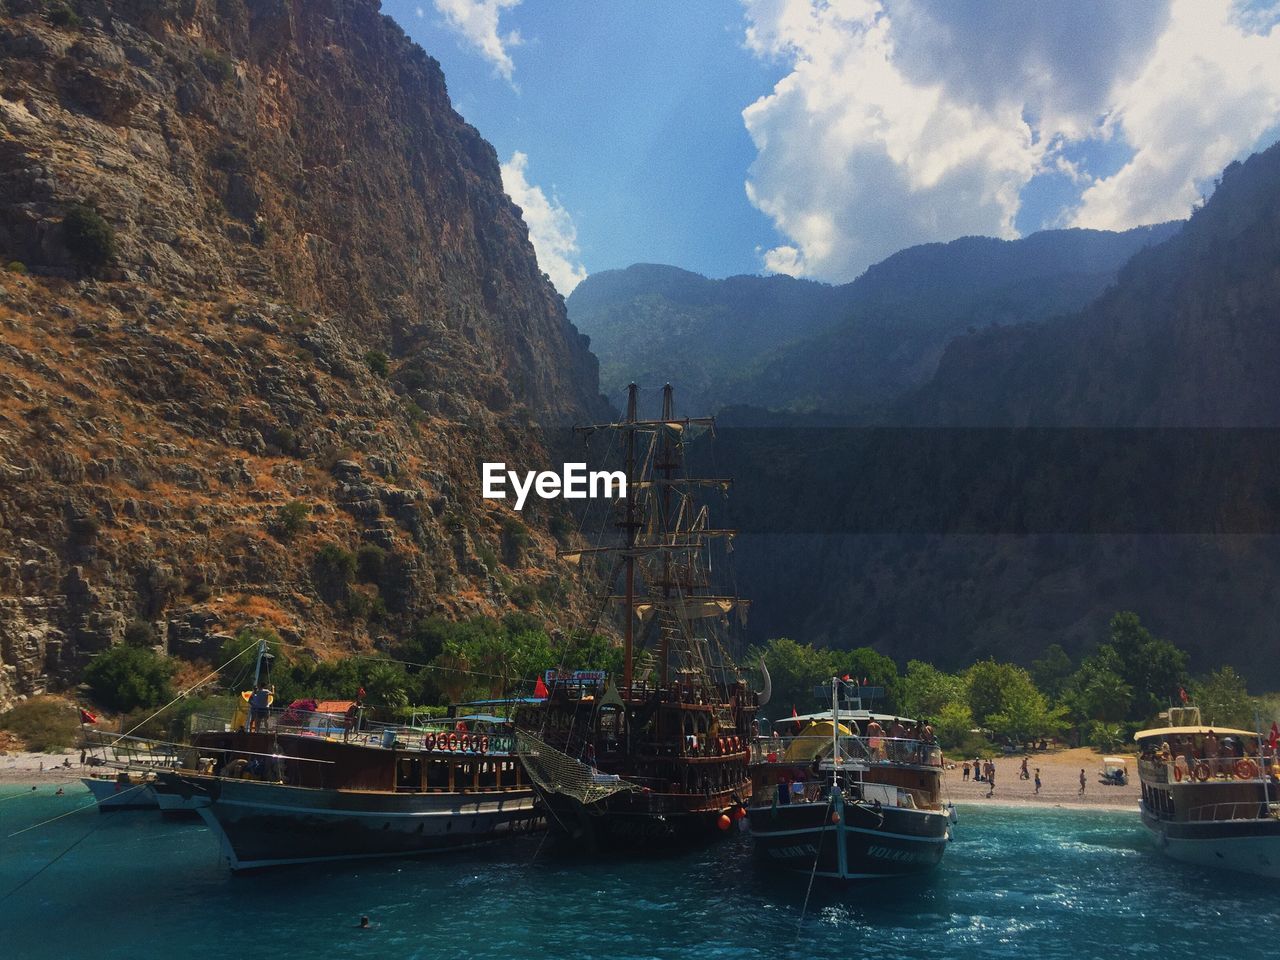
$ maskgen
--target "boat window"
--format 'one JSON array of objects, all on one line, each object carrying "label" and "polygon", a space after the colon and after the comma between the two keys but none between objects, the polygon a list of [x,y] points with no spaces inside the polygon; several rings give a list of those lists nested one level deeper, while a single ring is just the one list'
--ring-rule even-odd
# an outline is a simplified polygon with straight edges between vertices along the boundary
[{"label": "boat window", "polygon": [[396,787],[398,791],[417,791],[421,789],[422,783],[422,761],[418,758],[400,758],[397,763],[397,776]]},{"label": "boat window", "polygon": [[447,761],[442,759],[433,759],[428,762],[427,771],[427,788],[432,789],[449,789],[449,765]]}]

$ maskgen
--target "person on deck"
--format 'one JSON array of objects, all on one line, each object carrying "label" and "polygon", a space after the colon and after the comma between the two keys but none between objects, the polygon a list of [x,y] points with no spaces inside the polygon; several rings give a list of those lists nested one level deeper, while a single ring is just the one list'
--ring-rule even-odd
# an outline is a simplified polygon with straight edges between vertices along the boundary
[{"label": "person on deck", "polygon": [[1220,770],[1220,744],[1214,730],[1210,729],[1204,740],[1203,751],[1204,757],[1209,767],[1210,775],[1216,777]]},{"label": "person on deck", "polygon": [[257,689],[249,697],[250,717],[250,732],[265,731],[270,708],[270,693],[265,683],[260,682]]}]

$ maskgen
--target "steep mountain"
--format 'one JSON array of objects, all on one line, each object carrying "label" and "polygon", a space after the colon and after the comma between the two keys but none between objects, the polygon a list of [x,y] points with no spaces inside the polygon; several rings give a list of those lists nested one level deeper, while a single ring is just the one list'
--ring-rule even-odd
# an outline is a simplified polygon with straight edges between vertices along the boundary
[{"label": "steep mountain", "polygon": [[729,525],[744,531],[736,552],[740,579],[755,598],[755,626],[840,646],[869,642],[903,660],[915,655],[956,665],[987,654],[1028,663],[1050,642],[1082,654],[1100,637],[1113,610],[1134,609],[1162,635],[1191,651],[1195,671],[1232,663],[1255,687],[1280,685],[1280,664],[1259,652],[1274,649],[1280,563],[1280,523],[1274,481],[1280,466],[1274,432],[1280,417],[1280,148],[1276,146],[1226,170],[1215,193],[1178,234],[1133,256],[1112,287],[1075,315],[973,333],[950,343],[932,380],[891,410],[888,421],[908,428],[861,428],[810,417],[749,414],[720,422],[722,470],[738,478]]},{"label": "steep mountain", "polygon": [[950,424],[1231,427],[1280,425],[1280,149],[1279,144],[1225,170],[1212,197],[1175,237],[1132,258],[1114,287],[1077,316],[1059,318],[1047,324],[987,331],[957,340],[948,348],[935,377],[904,405],[904,414],[914,422]]},{"label": "steep mountain", "polygon": [[685,410],[715,409],[725,402],[740,371],[769,352],[825,328],[849,310],[849,289],[782,276],[739,276],[717,281],[672,266],[637,264],[627,268],[593,273],[572,292],[567,303],[574,325],[590,337],[592,350],[601,360],[601,385],[618,406],[629,382],[656,386],[668,381],[679,384]]},{"label": "steep mountain", "polygon": [[600,415],[596,362],[538,267],[521,214],[503,192],[496,152],[451,107],[441,69],[369,0],[82,0],[73,4],[7,0],[0,8],[0,257],[8,266],[0,281],[0,700],[74,681],[89,654],[119,640],[128,621],[144,620],[172,652],[208,660],[224,632],[258,621],[318,650],[367,645],[429,613],[499,612],[512,606],[512,593],[550,618],[570,615],[574,601],[546,608],[537,590],[562,592],[545,510],[516,518],[479,498],[477,460],[500,458],[531,465],[546,459],[540,425]]},{"label": "steep mountain", "polygon": [[780,276],[711,280],[675,268],[645,265],[593,275],[577,288],[567,302],[572,320],[589,337],[602,365],[602,383],[610,396],[617,396],[628,382],[677,382],[690,403],[704,409],[745,403],[768,408],[850,413],[877,409],[930,378],[947,341],[973,328],[1038,321],[1083,307],[1114,280],[1117,270],[1134,253],[1171,235],[1180,225],[1173,223],[1116,233],[1081,230],[1045,231],[1014,242],[978,237],[909,248],[876,265],[850,284],[832,286]]}]

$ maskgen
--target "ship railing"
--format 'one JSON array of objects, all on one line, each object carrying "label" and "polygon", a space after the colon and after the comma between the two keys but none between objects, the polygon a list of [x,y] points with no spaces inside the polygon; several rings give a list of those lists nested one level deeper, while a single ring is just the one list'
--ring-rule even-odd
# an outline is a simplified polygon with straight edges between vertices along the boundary
[{"label": "ship railing", "polygon": [[1276,819],[1280,816],[1280,811],[1275,804],[1270,804],[1262,800],[1223,802],[1202,805],[1188,809],[1186,817],[1187,822],[1209,822],[1242,820],[1246,821]]},{"label": "ship railing", "polygon": [[[941,747],[935,743],[906,738],[851,736],[843,735],[837,739],[842,758],[871,765],[943,767],[943,756]],[[780,736],[758,737],[751,745],[751,762],[778,763],[808,763],[815,757],[830,759],[831,736]]]},{"label": "ship railing", "polygon": [[[1178,782],[1198,782],[1197,769],[1202,764],[1208,780],[1230,780],[1253,781],[1276,776],[1280,769],[1272,757],[1256,754],[1239,756],[1203,757],[1192,757],[1190,763],[1185,755],[1180,754],[1168,760],[1158,756],[1138,757],[1139,774],[1146,780],[1159,783]],[[1179,771],[1178,775],[1173,774],[1175,769]]]},{"label": "ship railing", "polygon": [[91,766],[107,766],[115,768],[144,769],[172,768],[181,762],[183,751],[176,745],[134,736],[116,733],[91,727],[84,727],[81,732],[80,744],[86,756],[86,763]]}]

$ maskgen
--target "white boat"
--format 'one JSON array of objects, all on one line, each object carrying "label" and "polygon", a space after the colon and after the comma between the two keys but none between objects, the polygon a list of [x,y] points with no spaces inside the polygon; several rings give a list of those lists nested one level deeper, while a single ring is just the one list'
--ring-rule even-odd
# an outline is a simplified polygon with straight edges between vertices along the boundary
[{"label": "white boat", "polygon": [[1280,879],[1280,769],[1257,732],[1203,725],[1196,707],[1170,710],[1170,726],[1139,731],[1135,736],[1140,752],[1138,766],[1142,792],[1141,819],[1164,853],[1181,861]]},{"label": "white boat", "polygon": [[120,771],[110,775],[82,777],[81,780],[94,796],[100,812],[106,812],[130,809],[158,809],[157,795],[152,787],[152,777],[147,775]]}]

